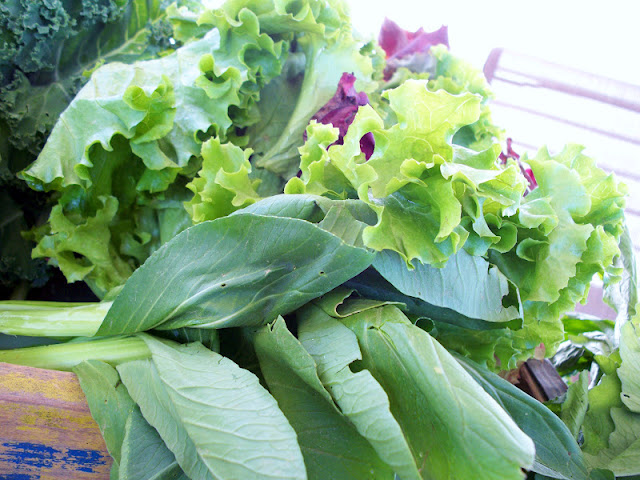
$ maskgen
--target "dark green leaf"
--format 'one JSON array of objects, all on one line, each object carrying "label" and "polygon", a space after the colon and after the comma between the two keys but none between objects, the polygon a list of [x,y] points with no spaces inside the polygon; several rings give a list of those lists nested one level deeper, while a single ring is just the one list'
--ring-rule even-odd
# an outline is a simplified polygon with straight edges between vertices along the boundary
[{"label": "dark green leaf", "polygon": [[288,218],[268,217],[249,214],[240,214],[200,224],[188,229],[158,250],[129,280],[115,301],[98,333],[104,335],[119,332],[137,332],[153,328],[172,329],[186,326],[211,327],[217,328],[266,324],[281,315],[288,313],[341,284],[367,267],[372,259],[372,254],[362,249],[349,246],[333,235],[306,221]]},{"label": "dark green leaf", "polygon": [[509,479],[522,478],[521,468],[530,469],[534,460],[534,445],[530,438],[525,435],[502,408],[482,389],[456,360],[426,332],[415,326],[394,306],[386,306],[356,314],[340,320],[357,335],[363,359],[360,367],[368,369],[388,395],[392,414],[400,425],[424,478],[478,478]]},{"label": "dark green leaf", "polygon": [[320,480],[328,478],[362,480],[373,478],[393,480],[393,471],[385,464],[367,441],[340,411],[336,407],[331,397],[318,377],[314,360],[295,337],[288,331],[283,320],[279,318],[274,324],[263,327],[255,333],[255,347],[260,363],[260,367],[271,393],[297,433],[298,440],[305,462],[309,479]]},{"label": "dark green leaf", "polygon": [[121,451],[125,435],[127,418],[135,408],[135,404],[129,395],[125,386],[121,383],[120,378],[115,368],[103,362],[95,360],[87,360],[76,366],[73,370],[76,374],[87,400],[91,413],[101,432],[108,450],[114,461],[113,469],[118,470],[121,459]]},{"label": "dark green leaf", "polygon": [[536,450],[536,460],[533,466],[534,471],[555,478],[577,480],[588,478],[587,468],[580,449],[572,433],[562,421],[552,412],[542,404],[502,378],[461,356],[455,355],[458,361],[480,386],[500,404],[526,434],[535,442]]},{"label": "dark green leaf", "polygon": [[367,439],[383,460],[404,480],[421,479],[418,467],[400,426],[391,413],[388,396],[380,385],[366,369],[354,373],[349,365],[362,358],[355,334],[337,320],[332,318],[320,308],[310,305],[299,311],[298,316],[299,323],[298,334],[300,341],[316,362],[319,377],[344,415],[347,416],[363,437]]}]

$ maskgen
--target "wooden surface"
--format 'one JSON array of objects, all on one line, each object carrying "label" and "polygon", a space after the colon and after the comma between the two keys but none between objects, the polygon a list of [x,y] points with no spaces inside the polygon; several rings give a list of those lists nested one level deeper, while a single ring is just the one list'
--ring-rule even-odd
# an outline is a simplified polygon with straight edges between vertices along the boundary
[{"label": "wooden surface", "polygon": [[46,370],[0,363],[0,480],[25,480],[68,479],[79,480],[108,479],[112,461],[108,453],[97,425],[91,416],[86,400],[75,375],[71,373]]},{"label": "wooden surface", "polygon": [[556,398],[567,392],[567,386],[548,359],[541,360],[533,359],[529,359],[520,366],[515,379],[515,384],[522,390],[541,402],[545,402]]}]

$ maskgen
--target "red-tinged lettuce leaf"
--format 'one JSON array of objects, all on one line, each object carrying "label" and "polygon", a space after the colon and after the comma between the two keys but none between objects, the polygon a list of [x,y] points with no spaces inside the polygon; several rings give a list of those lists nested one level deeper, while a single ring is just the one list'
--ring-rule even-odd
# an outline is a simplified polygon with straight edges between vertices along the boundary
[{"label": "red-tinged lettuce leaf", "polygon": [[[367,94],[363,92],[357,92],[354,86],[356,79],[354,75],[346,72],[341,77],[335,94],[311,119],[323,124],[330,124],[339,129],[339,135],[338,140],[334,143],[342,144],[348,129],[354,119],[359,107],[369,103]],[[372,134],[369,133],[361,138],[360,143],[361,148],[367,160],[371,157],[375,144]]]},{"label": "red-tinged lettuce leaf", "polygon": [[448,31],[446,26],[443,26],[439,29],[433,32],[426,32],[421,28],[413,33],[402,29],[394,22],[385,17],[378,38],[378,42],[385,52],[388,58],[400,58],[415,53],[419,53],[427,51],[432,45],[443,44],[449,47],[448,38]]},{"label": "red-tinged lettuce leaf", "polygon": [[512,146],[512,139],[507,137],[506,144],[506,152],[502,151],[499,157],[500,161],[504,164],[511,160],[515,162],[519,165],[521,171],[527,180],[528,184],[528,191],[530,191],[537,187],[537,183],[535,177],[531,168],[523,164],[520,160],[520,155],[516,153]]},{"label": "red-tinged lettuce leaf", "polygon": [[[496,162],[498,151],[494,145],[485,151],[478,152],[455,145],[451,139],[460,128],[477,120],[479,113],[480,98],[472,94],[451,95],[443,91],[429,92],[425,81],[409,80],[399,87],[385,93],[396,120],[387,127],[376,110],[369,105],[360,108],[341,145],[333,144],[340,134],[337,130],[318,124],[310,124],[307,143],[301,149],[301,178],[292,178],[285,188],[285,193],[309,193],[337,198],[358,198],[371,206],[378,216],[378,223],[364,230],[365,245],[379,251],[386,249],[397,251],[409,263],[416,258],[425,263],[442,266],[450,256],[463,246],[470,234],[461,218],[471,209],[476,217],[482,212],[493,215],[515,211],[524,190],[524,182],[515,166],[500,168]],[[371,132],[375,140],[374,152],[367,162],[360,146],[360,138]],[[499,245],[502,237],[487,226],[482,230],[478,225],[478,235],[489,237],[488,243],[505,251],[504,245]],[[501,232],[515,238],[514,233],[505,231]]]},{"label": "red-tinged lettuce leaf", "polygon": [[[369,91],[376,86],[371,81],[373,70],[371,52],[354,35],[343,3],[338,1],[314,2],[307,0],[301,2],[261,0],[249,3],[248,7],[256,11],[259,19],[264,19],[266,30],[277,36],[285,32],[293,32],[295,37],[290,54],[290,62],[283,75],[273,81],[268,87],[257,106],[260,121],[247,129],[245,134],[247,145],[254,150],[253,162],[257,167],[268,170],[288,179],[295,175],[299,169],[300,154],[297,149],[304,143],[303,134],[312,116],[334,96],[343,72],[353,73],[357,79],[355,89]],[[233,25],[247,2],[228,2],[224,7],[213,12],[209,21],[218,25]]]},{"label": "red-tinged lettuce leaf", "polygon": [[391,20],[385,18],[378,37],[378,43],[386,53],[387,63],[384,74],[386,79],[390,78],[395,70],[401,67],[407,68],[413,72],[426,72],[432,70],[434,65],[433,57],[429,53],[431,47],[442,44],[449,47],[447,26],[443,26],[434,32],[426,32],[421,28],[414,32],[404,30]]}]

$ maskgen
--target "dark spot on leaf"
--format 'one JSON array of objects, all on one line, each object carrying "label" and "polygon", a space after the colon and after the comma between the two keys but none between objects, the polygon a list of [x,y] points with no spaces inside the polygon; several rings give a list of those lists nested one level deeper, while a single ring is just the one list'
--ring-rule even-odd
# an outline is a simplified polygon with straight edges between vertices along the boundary
[{"label": "dark spot on leaf", "polygon": [[226,287],[226,283],[222,283],[220,286],[223,288]]}]

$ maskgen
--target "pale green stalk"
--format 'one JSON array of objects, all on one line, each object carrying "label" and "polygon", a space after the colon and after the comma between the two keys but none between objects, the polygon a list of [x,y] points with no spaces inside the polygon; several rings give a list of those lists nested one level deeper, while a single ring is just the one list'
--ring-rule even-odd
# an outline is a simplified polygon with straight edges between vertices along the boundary
[{"label": "pale green stalk", "polygon": [[145,342],[139,337],[116,336],[92,339],[86,339],[59,344],[6,350],[0,350],[0,362],[57,370],[71,371],[77,365],[86,360],[100,360],[114,366],[123,363],[134,360],[150,358],[151,354]]},{"label": "pale green stalk", "polygon": [[0,333],[14,335],[48,337],[61,337],[78,336],[89,337],[95,334],[111,306],[112,302],[75,303],[28,301],[0,301]]}]

